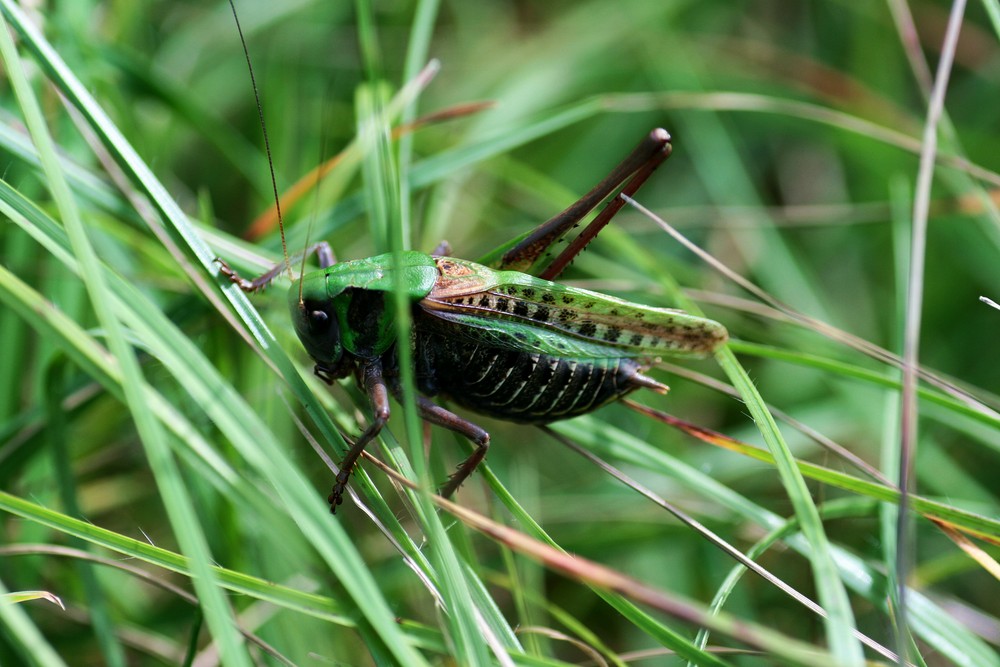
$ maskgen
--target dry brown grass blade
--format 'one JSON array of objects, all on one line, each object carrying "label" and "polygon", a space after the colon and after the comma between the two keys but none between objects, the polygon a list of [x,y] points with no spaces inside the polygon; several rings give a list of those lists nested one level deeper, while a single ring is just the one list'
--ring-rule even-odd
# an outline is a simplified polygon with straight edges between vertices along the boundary
[{"label": "dry brown grass blade", "polygon": [[[625,399],[623,403],[632,409],[659,422],[677,429],[703,442],[768,463],[773,462],[773,458],[769,452],[761,448],[707,428],[700,426],[647,406]],[[954,530],[974,536],[986,542],[1000,546],[1000,539],[988,533],[965,526],[960,526],[946,521],[925,510],[910,506],[912,510],[921,516],[937,524],[944,522]],[[799,461],[799,465],[807,476],[817,476],[821,472],[825,474],[840,474],[828,468],[807,462]],[[882,483],[882,486],[898,493],[899,489],[894,485]],[[910,495],[912,501],[928,501],[923,497]],[[857,480],[860,484],[863,480]]]},{"label": "dry brown grass blade", "polygon": [[[408,123],[402,124],[394,128],[391,136],[394,140],[428,126],[450,121],[475,114],[494,106],[492,100],[459,104],[428,114]],[[321,183],[324,177],[340,165],[344,158],[346,151],[342,151],[308,172],[282,194],[279,199],[283,210],[289,210]],[[255,219],[243,236],[247,241],[254,241],[273,231],[278,225],[277,209],[270,206]]]},{"label": "dry brown grass blade", "polygon": [[[963,551],[996,579],[1000,580],[1000,563],[962,533],[959,528],[948,522],[932,517],[928,517],[940,529]],[[1000,540],[983,539],[995,546],[1000,546]]]},{"label": "dry brown grass blade", "polygon": [[[683,621],[726,635],[752,648],[779,653],[794,664],[834,664],[832,658],[817,647],[780,635],[764,627],[723,615],[713,614],[701,603],[650,586],[636,579],[588,559],[570,554],[519,531],[496,522],[476,512],[435,494],[431,494],[431,500],[438,506],[474,530],[518,553],[537,561],[549,569],[598,589],[614,593]],[[395,482],[415,491],[418,486],[365,451],[363,457],[384,472]]]}]

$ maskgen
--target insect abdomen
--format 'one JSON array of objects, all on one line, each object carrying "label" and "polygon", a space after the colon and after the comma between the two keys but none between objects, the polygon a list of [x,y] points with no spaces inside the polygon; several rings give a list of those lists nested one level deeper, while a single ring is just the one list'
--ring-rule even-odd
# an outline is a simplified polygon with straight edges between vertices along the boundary
[{"label": "insect abdomen", "polygon": [[589,412],[642,386],[633,381],[640,368],[634,360],[623,358],[589,359],[582,360],[515,350],[432,334],[417,334],[417,352],[421,390],[431,394],[442,393],[461,405],[477,412],[511,421],[542,423],[568,418]]}]

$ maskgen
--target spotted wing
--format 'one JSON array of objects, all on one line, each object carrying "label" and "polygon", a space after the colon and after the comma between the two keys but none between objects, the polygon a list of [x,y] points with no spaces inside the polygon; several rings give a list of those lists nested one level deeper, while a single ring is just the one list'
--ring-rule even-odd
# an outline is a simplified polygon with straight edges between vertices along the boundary
[{"label": "spotted wing", "polygon": [[474,329],[476,338],[486,337],[504,346],[550,354],[595,358],[612,356],[646,358],[662,356],[704,356],[727,341],[727,332],[721,324],[676,310],[648,307],[590,291],[549,282],[518,272],[493,270],[471,261],[442,257],[435,258],[440,276],[432,291],[419,302],[423,311],[434,317],[460,326],[449,328],[454,332],[466,327]]}]

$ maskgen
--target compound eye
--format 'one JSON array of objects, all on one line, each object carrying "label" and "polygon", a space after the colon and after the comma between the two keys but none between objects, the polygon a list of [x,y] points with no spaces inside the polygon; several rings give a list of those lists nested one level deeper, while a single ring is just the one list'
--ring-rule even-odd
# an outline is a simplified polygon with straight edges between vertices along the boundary
[{"label": "compound eye", "polygon": [[324,310],[314,310],[309,313],[310,324],[311,323],[313,329],[325,329],[329,324],[329,316]]}]

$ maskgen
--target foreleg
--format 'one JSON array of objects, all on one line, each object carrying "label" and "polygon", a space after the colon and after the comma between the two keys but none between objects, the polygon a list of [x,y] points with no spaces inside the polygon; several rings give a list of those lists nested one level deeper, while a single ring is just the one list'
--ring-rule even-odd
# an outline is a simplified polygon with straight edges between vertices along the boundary
[{"label": "foreleg", "polygon": [[359,372],[359,380],[364,387],[372,407],[373,415],[371,423],[352,446],[342,461],[331,493],[328,499],[332,513],[336,513],[336,507],[342,503],[348,480],[355,464],[369,442],[377,436],[387,422],[390,415],[389,394],[382,370],[381,360],[374,360],[366,364]]}]

